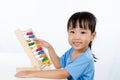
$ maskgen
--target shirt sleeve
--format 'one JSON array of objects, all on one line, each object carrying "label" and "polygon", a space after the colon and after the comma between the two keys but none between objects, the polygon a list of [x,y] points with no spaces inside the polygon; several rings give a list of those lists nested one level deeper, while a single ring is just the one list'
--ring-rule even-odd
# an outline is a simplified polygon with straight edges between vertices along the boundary
[{"label": "shirt sleeve", "polygon": [[66,66],[66,62],[68,58],[73,50],[73,48],[69,49],[69,50],[65,52],[65,54],[61,56],[59,60],[60,62],[61,67],[64,68]]},{"label": "shirt sleeve", "polygon": [[85,60],[80,61],[82,60],[78,61],[80,62],[72,62],[68,65],[65,67],[65,70],[70,74],[73,79],[74,77],[74,80],[77,80],[87,67],[89,65],[89,61]]},{"label": "shirt sleeve", "polygon": [[66,62],[67,58],[65,57],[68,55],[64,54],[61,58],[60,56],[60,59],[59,59],[61,67],[64,68],[66,66]]}]

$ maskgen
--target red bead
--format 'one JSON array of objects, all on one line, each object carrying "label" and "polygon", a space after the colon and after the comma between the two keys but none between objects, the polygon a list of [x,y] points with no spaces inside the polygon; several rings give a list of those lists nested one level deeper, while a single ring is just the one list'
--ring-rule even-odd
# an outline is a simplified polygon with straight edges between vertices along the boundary
[{"label": "red bead", "polygon": [[41,46],[40,48],[38,48],[37,47],[36,52],[42,50]]},{"label": "red bead", "polygon": [[32,32],[27,32],[26,35],[32,35],[34,33]]}]

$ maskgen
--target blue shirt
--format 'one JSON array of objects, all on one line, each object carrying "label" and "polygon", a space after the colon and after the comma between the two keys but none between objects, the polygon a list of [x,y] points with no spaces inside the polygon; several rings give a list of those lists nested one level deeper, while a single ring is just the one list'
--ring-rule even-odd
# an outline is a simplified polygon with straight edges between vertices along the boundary
[{"label": "blue shirt", "polygon": [[73,54],[74,49],[72,48],[70,48],[60,59],[60,65],[70,74],[70,78],[69,76],[68,80],[94,80],[94,61],[91,50],[90,49],[89,47],[84,53],[80,55],[75,59],[71,61],[70,59],[72,52]]}]

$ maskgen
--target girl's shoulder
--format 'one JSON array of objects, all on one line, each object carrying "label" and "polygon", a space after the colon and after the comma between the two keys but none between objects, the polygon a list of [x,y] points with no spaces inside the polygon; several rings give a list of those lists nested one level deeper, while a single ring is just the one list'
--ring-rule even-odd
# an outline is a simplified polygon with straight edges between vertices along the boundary
[{"label": "girl's shoulder", "polygon": [[65,53],[66,54],[71,54],[72,53],[74,49],[72,47],[68,49]]},{"label": "girl's shoulder", "polygon": [[92,54],[92,52],[89,47],[83,54],[82,57],[83,57],[88,61],[94,61]]},{"label": "girl's shoulder", "polygon": [[63,55],[64,56],[69,57],[72,53],[74,49],[72,47],[68,49]]}]

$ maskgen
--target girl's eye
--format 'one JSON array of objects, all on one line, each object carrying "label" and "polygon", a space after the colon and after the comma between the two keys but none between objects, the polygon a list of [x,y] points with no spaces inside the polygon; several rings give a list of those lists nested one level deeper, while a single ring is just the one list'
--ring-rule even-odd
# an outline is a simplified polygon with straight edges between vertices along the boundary
[{"label": "girl's eye", "polygon": [[84,32],[81,32],[81,34],[85,34],[87,32],[82,31]]},{"label": "girl's eye", "polygon": [[69,31],[69,33],[76,33],[73,31]]}]

